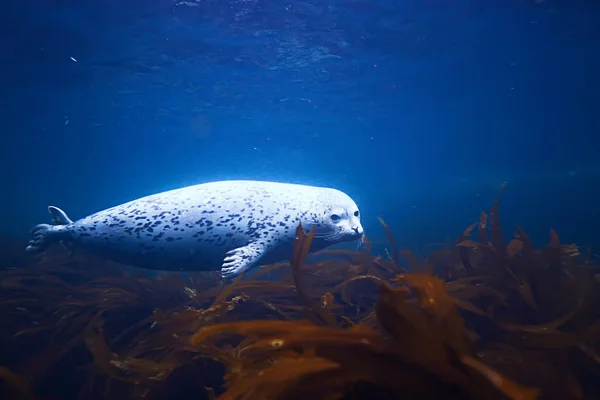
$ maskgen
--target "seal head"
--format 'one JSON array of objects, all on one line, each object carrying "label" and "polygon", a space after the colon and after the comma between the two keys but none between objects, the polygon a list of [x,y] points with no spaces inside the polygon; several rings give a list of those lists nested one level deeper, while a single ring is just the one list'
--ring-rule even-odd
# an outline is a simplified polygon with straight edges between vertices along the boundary
[{"label": "seal head", "polygon": [[343,242],[349,242],[359,239],[363,236],[364,232],[360,219],[360,212],[354,200],[344,193],[338,190],[330,189],[332,193],[325,196],[322,203],[325,207],[320,219],[316,223],[317,226],[314,238],[327,244],[333,244]]}]

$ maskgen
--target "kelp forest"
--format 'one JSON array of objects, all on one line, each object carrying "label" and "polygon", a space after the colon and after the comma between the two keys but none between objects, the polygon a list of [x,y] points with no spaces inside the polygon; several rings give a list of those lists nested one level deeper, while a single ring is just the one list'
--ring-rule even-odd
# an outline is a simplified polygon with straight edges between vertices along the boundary
[{"label": "kelp forest", "polygon": [[600,399],[600,265],[594,265],[587,250],[561,242],[557,233],[550,229],[546,246],[537,249],[525,231],[518,226],[508,241],[501,227],[498,196],[490,209],[446,247],[422,256],[397,246],[390,227],[380,218],[381,227],[388,237],[387,253],[374,256],[368,243],[361,251],[327,250],[308,255],[314,233],[299,226],[289,262],[259,267],[230,282],[223,282],[217,273],[148,273],[76,252],[70,257],[59,247],[36,259],[25,258],[22,243],[3,245],[0,276],[0,399],[192,399],[255,400],[284,399]]}]

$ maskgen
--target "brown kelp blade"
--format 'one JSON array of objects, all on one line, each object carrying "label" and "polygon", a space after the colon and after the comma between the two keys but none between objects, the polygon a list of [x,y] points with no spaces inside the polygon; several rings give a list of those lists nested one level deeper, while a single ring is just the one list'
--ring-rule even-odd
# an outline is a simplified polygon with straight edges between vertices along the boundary
[{"label": "brown kelp blade", "polygon": [[300,223],[296,229],[296,235],[293,244],[293,253],[290,262],[293,273],[293,277],[297,293],[300,299],[310,313],[321,323],[333,327],[338,326],[335,316],[329,312],[309,296],[307,288],[305,287],[304,278],[302,274],[306,259],[310,251],[310,247],[316,231],[316,226],[315,224],[307,235]]},{"label": "brown kelp blade", "polygon": [[490,210],[489,220],[490,232],[490,240],[492,245],[495,249],[501,256],[506,254],[505,253],[506,246],[501,225],[501,222],[499,214],[499,198],[507,183],[508,182],[504,182],[500,187],[496,197]]},{"label": "brown kelp blade", "polygon": [[389,242],[392,249],[392,260],[394,264],[398,271],[407,271],[400,265],[399,256],[400,258],[400,253],[393,234],[391,230],[385,221],[380,217],[376,217],[382,226],[385,232]]}]

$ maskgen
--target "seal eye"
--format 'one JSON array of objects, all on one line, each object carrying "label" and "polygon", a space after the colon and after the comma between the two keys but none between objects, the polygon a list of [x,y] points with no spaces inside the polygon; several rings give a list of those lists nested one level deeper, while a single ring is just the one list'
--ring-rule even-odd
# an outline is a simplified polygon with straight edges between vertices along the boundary
[{"label": "seal eye", "polygon": [[332,214],[331,217],[330,217],[333,222],[337,222],[341,220],[341,217],[340,216],[336,214]]},{"label": "seal eye", "polygon": [[359,211],[358,210],[354,212],[354,216],[357,217],[359,216]]}]

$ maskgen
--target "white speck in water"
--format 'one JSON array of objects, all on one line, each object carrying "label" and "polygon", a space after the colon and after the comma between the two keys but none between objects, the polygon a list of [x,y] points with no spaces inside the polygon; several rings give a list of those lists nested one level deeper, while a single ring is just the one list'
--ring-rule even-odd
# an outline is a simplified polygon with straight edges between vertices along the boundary
[{"label": "white speck in water", "polygon": [[75,60],[75,58],[71,56],[70,59],[74,62],[78,62],[76,58]]}]

